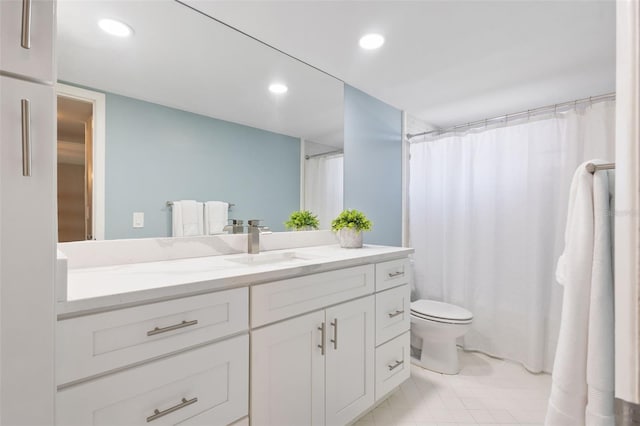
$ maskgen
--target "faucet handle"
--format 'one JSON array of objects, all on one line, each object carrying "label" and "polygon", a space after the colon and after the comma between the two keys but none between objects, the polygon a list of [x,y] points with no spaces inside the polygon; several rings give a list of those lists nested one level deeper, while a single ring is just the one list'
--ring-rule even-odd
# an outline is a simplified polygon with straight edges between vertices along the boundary
[{"label": "faucet handle", "polygon": [[248,225],[251,226],[259,226],[262,221],[262,219],[251,219],[249,220],[248,221]]}]

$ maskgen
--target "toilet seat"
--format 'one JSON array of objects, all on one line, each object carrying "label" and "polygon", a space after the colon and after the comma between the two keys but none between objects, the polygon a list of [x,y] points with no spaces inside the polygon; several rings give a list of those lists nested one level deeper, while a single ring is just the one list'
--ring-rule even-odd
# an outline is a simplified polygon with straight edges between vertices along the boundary
[{"label": "toilet seat", "polygon": [[471,312],[461,307],[443,302],[422,299],[411,303],[411,315],[420,319],[442,323],[455,324],[467,324],[472,322],[473,316]]}]

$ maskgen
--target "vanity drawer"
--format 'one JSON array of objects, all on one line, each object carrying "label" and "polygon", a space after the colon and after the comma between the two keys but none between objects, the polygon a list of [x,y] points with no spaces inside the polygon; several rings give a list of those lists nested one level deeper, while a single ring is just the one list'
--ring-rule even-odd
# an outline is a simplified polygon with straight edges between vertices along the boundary
[{"label": "vanity drawer", "polygon": [[376,374],[375,397],[377,401],[410,377],[410,332],[408,331],[403,334],[388,342],[376,348]]},{"label": "vanity drawer", "polygon": [[375,273],[376,277],[376,291],[379,291],[405,284],[410,284],[411,274],[411,269],[409,259],[405,258],[403,259],[394,260],[376,264],[376,269]]},{"label": "vanity drawer", "polygon": [[374,293],[374,265],[365,265],[356,267],[321,273],[254,286],[251,289],[251,318],[252,328],[301,314],[365,295]]},{"label": "vanity drawer", "polygon": [[75,386],[70,387],[57,392],[56,424],[67,426],[77,425],[126,426],[153,424],[158,425],[202,425],[206,424],[226,425],[248,414],[248,361],[249,339],[247,334],[126,370]]},{"label": "vanity drawer", "polygon": [[214,293],[206,294],[65,320],[57,321],[57,356],[56,363],[57,383],[62,384],[132,364],[243,331],[248,329],[248,288],[241,288]]},{"label": "vanity drawer", "polygon": [[379,345],[389,340],[410,329],[410,290],[409,285],[405,285],[381,292],[376,294],[376,345]]}]

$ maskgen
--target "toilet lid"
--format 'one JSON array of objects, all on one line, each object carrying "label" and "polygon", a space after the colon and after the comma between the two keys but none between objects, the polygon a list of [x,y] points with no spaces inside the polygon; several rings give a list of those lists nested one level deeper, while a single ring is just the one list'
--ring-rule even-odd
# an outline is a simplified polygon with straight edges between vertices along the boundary
[{"label": "toilet lid", "polygon": [[473,314],[469,311],[461,307],[443,302],[422,299],[411,303],[411,311],[417,315],[423,317],[429,317],[444,320],[468,321],[473,319]]}]

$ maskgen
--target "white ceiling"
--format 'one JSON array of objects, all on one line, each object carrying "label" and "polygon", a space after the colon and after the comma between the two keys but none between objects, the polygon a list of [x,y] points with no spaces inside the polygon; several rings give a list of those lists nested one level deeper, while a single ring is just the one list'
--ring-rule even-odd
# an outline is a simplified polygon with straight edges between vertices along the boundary
[{"label": "white ceiling", "polygon": [[[559,102],[615,91],[615,1],[574,0],[536,1],[501,0],[495,1],[231,1],[188,0],[186,2],[214,17],[323,70],[366,92],[435,126],[444,127]],[[358,47],[358,37],[369,32],[379,32],[387,38],[384,46],[376,51],[364,51]]]},{"label": "white ceiling", "polygon": [[[330,145],[341,146],[343,135],[343,86],[340,81],[311,68],[172,0],[58,0],[58,37],[57,41],[58,77],[61,81],[144,100],[196,113]],[[100,18],[117,18],[134,28],[133,37],[121,39],[108,35],[100,30],[97,23]],[[282,96],[273,95],[266,89],[273,81],[285,81],[290,91]]]},{"label": "white ceiling", "polygon": [[[234,1],[184,0],[188,4],[330,74],[420,119],[411,121],[416,127],[423,121],[434,127],[443,127],[563,101],[611,92],[615,90],[615,2],[590,0],[524,1]],[[336,146],[342,145],[342,87],[339,81],[267,47],[172,0],[58,0],[58,79],[234,122]],[[96,22],[101,17],[119,18],[133,27],[136,35],[129,39],[115,39],[99,31]],[[358,37],[367,32],[380,32],[386,36],[386,44],[378,51],[364,51],[357,46]],[[273,80],[285,80],[291,90],[284,96],[278,98],[265,90]]]}]

